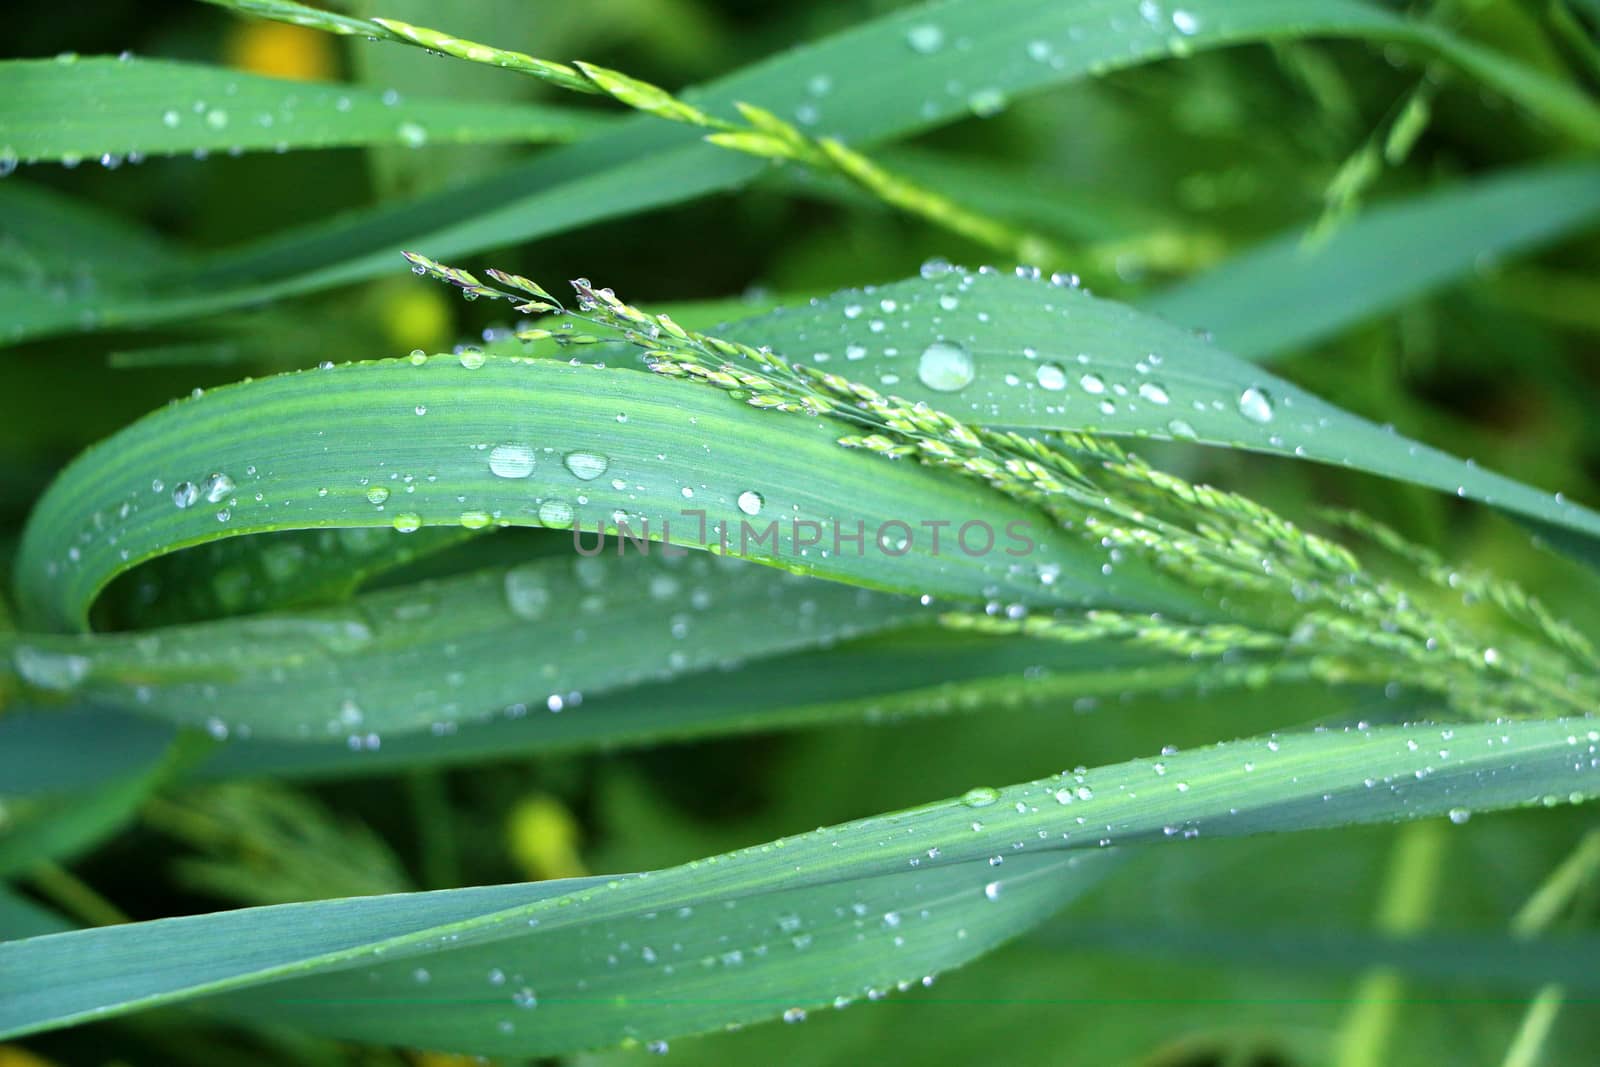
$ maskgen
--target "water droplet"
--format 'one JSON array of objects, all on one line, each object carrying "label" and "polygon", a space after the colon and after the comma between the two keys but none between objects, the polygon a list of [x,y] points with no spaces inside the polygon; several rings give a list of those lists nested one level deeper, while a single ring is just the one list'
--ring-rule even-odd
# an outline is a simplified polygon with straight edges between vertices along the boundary
[{"label": "water droplet", "polygon": [[489,464],[491,472],[500,477],[510,479],[520,479],[530,477],[535,465],[535,457],[531,447],[524,444],[507,443],[496,446],[490,451]]},{"label": "water droplet", "polygon": [[473,349],[469,349],[460,353],[459,360],[462,367],[466,369],[478,369],[484,365],[486,358],[483,352]]},{"label": "water droplet", "polygon": [[917,53],[927,55],[936,53],[943,47],[945,40],[944,30],[934,24],[919,24],[908,31],[906,38],[908,45]]},{"label": "water droplet", "polygon": [[519,567],[507,570],[504,580],[504,591],[510,611],[520,618],[533,620],[541,618],[550,600],[550,594],[542,575],[536,568]]},{"label": "water droplet", "polygon": [[941,340],[931,344],[922,352],[918,365],[918,377],[924,386],[939,392],[956,392],[966,387],[973,381],[975,370],[971,355],[962,347],[954,343]]},{"label": "water droplet", "polygon": [[991,901],[998,900],[1001,894],[1001,882],[995,881],[986,884],[984,888],[984,895]]},{"label": "water droplet", "polygon": [[204,481],[203,490],[206,500],[211,503],[219,503],[231,493],[236,487],[233,479],[225,473],[213,473]]},{"label": "water droplet", "polygon": [[1139,386],[1138,393],[1144,399],[1156,405],[1165,405],[1169,403],[1170,396],[1161,384],[1153,382],[1144,382]]},{"label": "water droplet", "polygon": [[564,458],[565,467],[577,478],[584,481],[594,480],[607,470],[609,463],[607,457],[595,453],[576,451],[567,454]]},{"label": "water droplet", "polygon": [[1463,808],[1451,808],[1448,813],[1448,818],[1454,824],[1459,825],[1464,824],[1469,821],[1471,814],[1470,810]]},{"label": "water droplet", "polygon": [[427,144],[428,134],[424,127],[414,122],[401,122],[396,129],[396,133],[403,145],[413,148],[417,148]]},{"label": "water droplet", "polygon": [[167,109],[162,113],[161,120],[164,126],[168,128],[175,128],[181,123],[181,115],[179,111],[175,109]]},{"label": "water droplet", "polygon": [[573,521],[573,510],[570,504],[563,501],[553,499],[542,502],[538,509],[538,517],[541,524],[546,527],[554,529],[562,529],[569,528]]},{"label": "water droplet", "polygon": [[1105,382],[1100,376],[1092,372],[1082,374],[1079,380],[1080,385],[1084,392],[1094,395],[1103,394],[1106,390]]},{"label": "water droplet", "polygon": [[393,528],[400,533],[413,533],[422,527],[422,520],[420,516],[414,513],[406,512],[395,515],[392,521]]},{"label": "water droplet", "polygon": [[215,130],[220,130],[227,127],[230,118],[225,110],[218,108],[212,108],[205,114],[206,125]]},{"label": "water droplet", "polygon": [[368,488],[365,495],[369,502],[375,505],[381,505],[390,497],[390,492],[386,487],[379,485],[375,485]]},{"label": "water droplet", "polygon": [[1054,362],[1047,362],[1038,366],[1035,376],[1038,383],[1042,388],[1051,391],[1059,391],[1065,388],[1067,380],[1065,369],[1059,364]]},{"label": "water droplet", "polygon": [[1167,429],[1174,437],[1188,439],[1197,439],[1198,435],[1194,427],[1186,421],[1181,419],[1172,419],[1167,424]]},{"label": "water droplet", "polygon": [[1240,414],[1251,421],[1261,424],[1269,423],[1274,415],[1272,399],[1268,393],[1258,387],[1252,386],[1245,389],[1238,398],[1237,405]]},{"label": "water droplet", "polygon": [[1007,98],[1002,90],[993,87],[979,89],[970,94],[967,103],[974,115],[983,118],[991,117],[1001,112],[1007,104]]},{"label": "water droplet", "polygon": [[487,512],[480,510],[472,510],[461,513],[459,521],[464,528],[473,530],[482,529],[488,526],[491,521],[491,517]]},{"label": "water droplet", "polygon": [[961,799],[963,804],[970,807],[985,807],[993,804],[999,800],[999,791],[990,787],[975,787],[964,794]]},{"label": "water droplet", "polygon": [[32,686],[53,691],[65,691],[77,686],[89,673],[91,662],[87,657],[77,654],[48,651],[28,646],[18,646],[13,653],[13,661],[20,676]]},{"label": "water droplet", "polygon": [[741,492],[737,499],[737,505],[740,511],[749,516],[754,516],[759,513],[764,503],[764,499],[761,494],[751,490]]},{"label": "water droplet", "polygon": [[1195,34],[1200,29],[1200,22],[1196,14],[1180,9],[1174,11],[1171,16],[1171,21],[1174,27],[1181,35],[1188,36]]},{"label": "water droplet", "polygon": [[199,499],[200,489],[192,482],[184,481],[175,486],[172,492],[172,499],[175,506],[181,509],[189,507]]}]

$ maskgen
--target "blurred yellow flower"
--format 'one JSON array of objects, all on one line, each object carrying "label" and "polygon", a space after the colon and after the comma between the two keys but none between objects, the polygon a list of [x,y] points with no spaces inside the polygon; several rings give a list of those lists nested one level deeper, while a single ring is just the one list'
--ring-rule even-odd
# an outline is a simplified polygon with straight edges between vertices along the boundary
[{"label": "blurred yellow flower", "polygon": [[331,80],[337,76],[337,59],[331,37],[318,31],[282,23],[248,20],[234,23],[225,42],[225,58],[229,66],[259,74],[297,80]]},{"label": "blurred yellow flower", "polygon": [[534,795],[520,802],[510,813],[507,823],[508,846],[513,860],[533,880],[579,877],[588,873],[579,856],[580,828],[570,812],[558,799],[544,795]]}]

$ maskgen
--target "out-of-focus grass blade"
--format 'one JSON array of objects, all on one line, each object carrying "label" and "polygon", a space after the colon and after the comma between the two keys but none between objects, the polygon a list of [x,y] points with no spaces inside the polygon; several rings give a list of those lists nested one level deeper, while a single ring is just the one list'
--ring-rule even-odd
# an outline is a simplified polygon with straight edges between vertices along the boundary
[{"label": "out-of-focus grass blade", "polygon": [[220,992],[222,1011],[339,1036],[495,1055],[533,1055],[697,1032],[845,1001],[946,969],[1042,918],[1079,889],[1069,861],[1107,848],[1344,825],[1585,799],[1600,785],[1600,732],[1581,719],[1449,726],[1425,725],[1278,735],[1058,776],[809,833],[649,875],[282,906],[54,935],[0,946],[0,1034],[20,1034]]},{"label": "out-of-focus grass blade", "polygon": [[614,124],[608,115],[552,106],[411,98],[395,90],[385,93],[358,87],[284,80],[199,64],[153,59],[94,57],[70,60],[10,60],[0,64],[0,139],[12,162],[101,160],[116,165],[132,157],[199,152],[272,151],[343,146],[454,144],[496,142],[550,143],[577,140]]},{"label": "out-of-focus grass blade", "polygon": [[[962,598],[981,596],[1062,604],[1140,605],[1150,610],[1200,611],[1201,600],[1152,566],[1133,559],[1102,576],[1102,548],[1066,531],[1047,528],[1035,513],[968,480],[839,448],[834,420],[778,417],[735,402],[717,391],[626,369],[495,358],[438,357],[316,369],[220,388],[149,415],[81,456],[39,501],[24,537],[16,568],[23,625],[77,629],[98,591],[113,577],[144,560],[193,545],[245,534],[332,526],[481,528],[494,524],[594,529],[624,522],[634,531],[896,592]],[[972,521],[987,522],[997,535],[991,553],[880,551],[873,541],[914,536],[890,524],[950,523],[953,531]],[[859,522],[867,533],[860,553],[833,533],[854,537]]]},{"label": "out-of-focus grass blade", "polygon": [[807,363],[977,423],[1060,431],[1083,431],[1200,442],[1347,467],[1412,482],[1600,538],[1600,515],[1411,441],[1334,407],[1189,332],[1127,307],[1038,279],[942,268],[926,270],[924,278],[839,293],[803,307],[784,309],[728,327],[725,336],[769,347],[797,363]]},{"label": "out-of-focus grass blade", "polygon": [[73,924],[60,916],[27,898],[5,884],[0,883],[0,941],[9,941],[67,931],[73,928]]},{"label": "out-of-focus grass blade", "polygon": [[1247,359],[1265,361],[1331,335],[1342,328],[1393,309],[1401,303],[1483,265],[1579,231],[1600,219],[1600,165],[1579,162],[1503,173],[1375,206],[1318,242],[1301,233],[1283,236],[1140,304],[1177,324],[1207,329],[1222,347]]},{"label": "out-of-focus grass blade", "polygon": [[[1576,92],[1448,35],[1445,31],[1354,0],[1192,0],[1181,9],[1148,16],[1121,0],[1061,4],[1051,0],[950,0],[888,14],[812,46],[785,53],[686,94],[707,111],[731,116],[734,101],[754,102],[783,115],[812,115],[812,131],[859,145],[905,136],[1047,87],[1192,51],[1252,41],[1334,36],[1410,44],[1446,54],[1579,138],[1600,141],[1600,109]],[[307,228],[209,260],[199,270],[171,273],[137,293],[100,293],[51,305],[25,307],[7,322],[9,341],[78,327],[87,310],[104,326],[146,324],[360,280],[387,270],[394,254],[408,246],[445,260],[691,199],[744,183],[764,169],[760,161],[703,144],[696,132],[641,115],[611,134],[549,153],[539,160],[434,196]],[[305,9],[300,18],[341,20],[342,32],[394,36],[365,22]]]}]

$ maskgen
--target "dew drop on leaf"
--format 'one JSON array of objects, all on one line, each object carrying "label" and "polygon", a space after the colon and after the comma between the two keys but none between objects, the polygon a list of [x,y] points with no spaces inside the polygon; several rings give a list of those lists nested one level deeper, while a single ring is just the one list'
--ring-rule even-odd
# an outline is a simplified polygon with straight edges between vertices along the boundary
[{"label": "dew drop on leaf", "polygon": [[567,454],[564,458],[564,463],[569,472],[579,479],[585,481],[593,480],[605,472],[610,462],[605,456],[585,451],[576,451]]},{"label": "dew drop on leaf", "polygon": [[737,505],[740,511],[749,516],[754,516],[759,513],[764,503],[764,498],[758,493],[752,490],[748,490],[741,493],[737,499]]},{"label": "dew drop on leaf", "polygon": [[943,30],[935,24],[925,23],[913,27],[907,32],[906,41],[913,51],[925,55],[934,54],[942,48],[945,42],[945,35]]},{"label": "dew drop on leaf", "polygon": [[1036,369],[1035,376],[1038,383],[1044,389],[1051,391],[1059,391],[1065,388],[1067,380],[1066,372],[1060,364],[1053,362],[1047,362],[1042,364]]},{"label": "dew drop on leaf", "polygon": [[489,464],[491,472],[501,478],[514,479],[522,479],[530,476],[534,468],[535,460],[532,447],[522,444],[500,444],[490,451]]},{"label": "dew drop on leaf", "polygon": [[1251,421],[1261,424],[1269,423],[1273,418],[1274,412],[1272,400],[1269,394],[1257,387],[1252,386],[1245,389],[1238,398],[1237,405],[1240,414]]},{"label": "dew drop on leaf", "polygon": [[547,528],[562,529],[570,527],[573,520],[573,510],[570,504],[563,501],[553,499],[544,501],[540,504],[537,512],[540,523]]},{"label": "dew drop on leaf", "polygon": [[926,388],[941,392],[956,392],[968,386],[973,380],[975,372],[973,359],[966,349],[952,342],[941,340],[931,343],[921,354],[918,365],[918,378]]}]

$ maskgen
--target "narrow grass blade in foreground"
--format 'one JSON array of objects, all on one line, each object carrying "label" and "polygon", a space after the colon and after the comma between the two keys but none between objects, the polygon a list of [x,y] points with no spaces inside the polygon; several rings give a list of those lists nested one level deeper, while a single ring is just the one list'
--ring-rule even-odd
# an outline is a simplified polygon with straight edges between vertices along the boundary
[{"label": "narrow grass blade in foreground", "polygon": [[1042,918],[1078,891],[1070,859],[1108,848],[1324,827],[1584,800],[1600,788],[1600,732],[1581,719],[1441,726],[1424,725],[1279,735],[1058,776],[827,829],[650,875],[282,906],[92,930],[0,944],[0,1035],[15,1035],[224,992],[220,1010],[343,1037],[495,1055],[551,1054],[624,1041],[658,1039],[840,1003],[954,966]]}]

